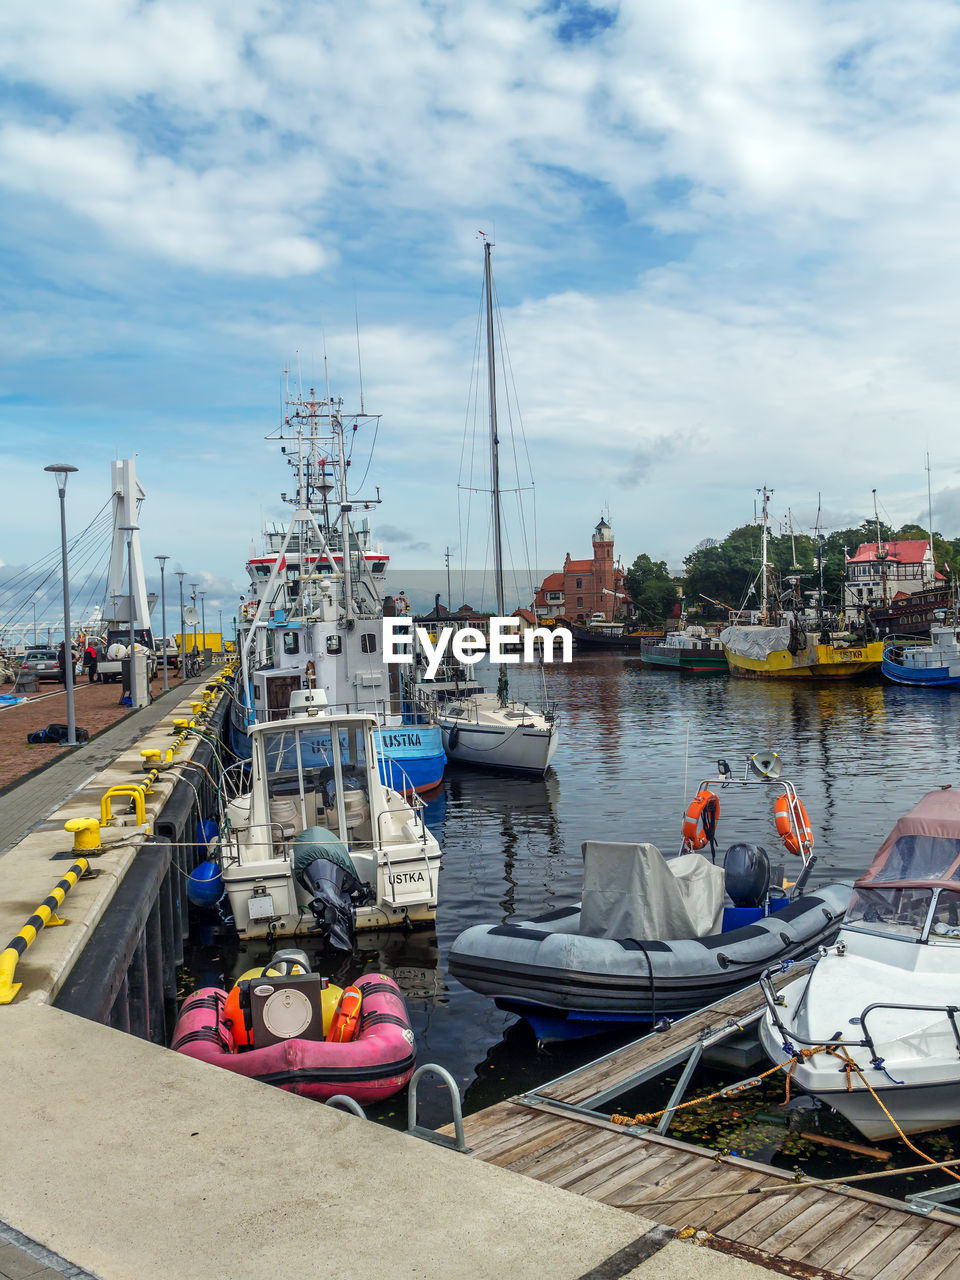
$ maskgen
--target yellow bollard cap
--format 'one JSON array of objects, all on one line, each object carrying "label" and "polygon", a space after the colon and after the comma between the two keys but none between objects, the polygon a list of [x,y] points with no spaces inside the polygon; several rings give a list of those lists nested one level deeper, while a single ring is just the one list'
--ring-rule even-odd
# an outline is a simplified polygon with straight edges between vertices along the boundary
[{"label": "yellow bollard cap", "polygon": [[142,749],[140,753],[142,760],[146,763],[150,763],[159,762],[162,758],[162,754],[160,750],[156,749]]},{"label": "yellow bollard cap", "polygon": [[69,819],[64,825],[64,830],[74,836],[74,851],[85,851],[101,849],[100,824],[97,819],[90,817]]}]

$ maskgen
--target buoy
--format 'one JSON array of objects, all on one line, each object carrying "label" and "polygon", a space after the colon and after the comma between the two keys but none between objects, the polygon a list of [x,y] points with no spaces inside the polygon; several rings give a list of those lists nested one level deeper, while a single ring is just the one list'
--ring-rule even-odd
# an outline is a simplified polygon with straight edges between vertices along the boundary
[{"label": "buoy", "polygon": [[187,896],[191,903],[198,906],[211,906],[217,903],[223,894],[223,883],[218,863],[208,859],[197,866],[187,877]]}]

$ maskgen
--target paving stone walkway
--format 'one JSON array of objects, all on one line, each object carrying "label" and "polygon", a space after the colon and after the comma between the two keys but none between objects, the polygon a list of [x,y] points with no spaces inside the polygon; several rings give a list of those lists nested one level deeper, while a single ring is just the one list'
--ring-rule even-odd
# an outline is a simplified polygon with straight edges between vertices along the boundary
[{"label": "paving stone walkway", "polygon": [[6,852],[119,755],[133,744],[186,696],[207,681],[214,672],[209,666],[202,677],[177,684],[147,707],[131,713],[87,743],[67,752],[58,760],[0,794],[0,855]]},{"label": "paving stone walkway", "polygon": [[45,1248],[0,1220],[0,1279],[5,1280],[39,1280],[69,1277],[75,1280],[98,1280],[91,1273],[70,1263],[59,1255]]}]

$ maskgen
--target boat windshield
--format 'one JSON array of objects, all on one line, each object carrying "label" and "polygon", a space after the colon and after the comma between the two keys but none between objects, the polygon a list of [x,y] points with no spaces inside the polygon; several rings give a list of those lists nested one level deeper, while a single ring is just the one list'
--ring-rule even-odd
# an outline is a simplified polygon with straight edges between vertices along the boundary
[{"label": "boat windshield", "polygon": [[917,886],[878,888],[861,886],[856,889],[845,916],[844,925],[864,928],[874,932],[890,933],[916,940],[923,936],[934,895],[936,900],[930,921],[930,935],[936,939],[954,939],[960,941],[960,891]]},{"label": "boat windshield", "polygon": [[863,927],[872,931],[890,933],[918,939],[925,925],[933,892],[931,888],[878,888],[858,887],[846,911],[844,924]]},{"label": "boat windshield", "polygon": [[946,880],[960,881],[960,838],[955,838],[921,835],[901,835],[894,843],[884,862],[872,877],[873,883],[888,882]]},{"label": "boat windshield", "polygon": [[323,773],[332,777],[335,752],[339,757],[343,772],[366,777],[366,754],[363,730],[359,725],[339,726],[335,733],[333,725],[318,725],[303,729],[280,729],[264,734],[264,748],[268,777],[273,778],[287,774],[296,774],[302,769],[305,775]]}]

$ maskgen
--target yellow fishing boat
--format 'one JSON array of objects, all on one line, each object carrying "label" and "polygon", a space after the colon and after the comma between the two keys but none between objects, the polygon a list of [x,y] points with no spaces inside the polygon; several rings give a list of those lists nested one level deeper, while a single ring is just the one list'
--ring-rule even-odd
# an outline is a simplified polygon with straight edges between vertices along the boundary
[{"label": "yellow fishing boat", "polygon": [[720,635],[731,674],[740,677],[763,679],[813,679],[824,680],[849,679],[879,671],[883,653],[883,641],[873,641],[859,645],[840,638],[824,644],[808,638],[803,644],[803,633],[784,625],[775,627],[750,626],[726,628]]}]

